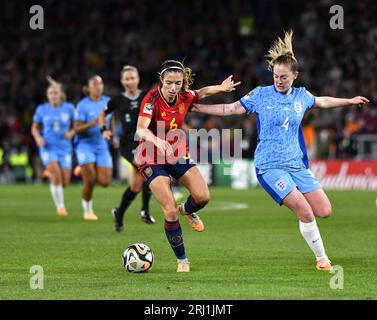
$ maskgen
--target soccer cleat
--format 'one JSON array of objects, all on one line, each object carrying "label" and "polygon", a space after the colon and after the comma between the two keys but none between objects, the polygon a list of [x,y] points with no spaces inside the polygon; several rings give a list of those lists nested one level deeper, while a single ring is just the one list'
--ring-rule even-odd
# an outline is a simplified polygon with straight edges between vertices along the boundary
[{"label": "soccer cleat", "polygon": [[84,220],[89,221],[97,221],[98,219],[98,217],[93,213],[84,213]]},{"label": "soccer cleat", "polygon": [[148,224],[153,224],[155,223],[155,219],[153,217],[148,211],[142,210],[140,213],[140,217],[142,220],[144,222]]},{"label": "soccer cleat", "polygon": [[123,230],[123,222],[118,212],[118,208],[112,208],[111,212],[113,217],[114,217],[115,229],[116,232],[122,232]]},{"label": "soccer cleat", "polygon": [[316,264],[316,269],[320,271],[331,271],[333,268],[331,264],[331,261],[326,257],[318,260]]},{"label": "soccer cleat", "polygon": [[80,177],[81,175],[81,167],[79,166],[77,166],[75,167],[73,172],[74,176]]},{"label": "soccer cleat", "polygon": [[204,225],[202,221],[199,216],[195,213],[191,213],[191,214],[184,212],[183,208],[183,204],[178,206],[178,211],[184,216],[187,221],[195,231],[200,232],[204,231]]},{"label": "soccer cleat", "polygon": [[68,215],[68,213],[65,208],[62,208],[58,210],[57,213],[58,216],[64,217]]},{"label": "soccer cleat", "polygon": [[179,259],[177,260],[178,264],[177,268],[177,272],[189,272],[190,270],[190,266],[189,262],[187,258],[183,259]]}]

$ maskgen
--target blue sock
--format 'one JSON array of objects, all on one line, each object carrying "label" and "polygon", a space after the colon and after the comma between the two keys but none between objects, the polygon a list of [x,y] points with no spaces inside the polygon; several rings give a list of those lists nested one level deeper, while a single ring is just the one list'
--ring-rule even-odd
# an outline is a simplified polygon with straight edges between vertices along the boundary
[{"label": "blue sock", "polygon": [[165,219],[165,232],[168,240],[178,260],[179,259],[184,259],[186,258],[184,245],[183,243],[183,239],[182,230],[180,225],[179,220],[175,221],[166,221]]},{"label": "blue sock", "polygon": [[186,213],[190,214],[196,212],[197,212],[203,208],[204,206],[205,205],[200,205],[196,203],[191,195],[187,198],[187,199],[185,203],[184,204],[184,208],[183,208]]}]

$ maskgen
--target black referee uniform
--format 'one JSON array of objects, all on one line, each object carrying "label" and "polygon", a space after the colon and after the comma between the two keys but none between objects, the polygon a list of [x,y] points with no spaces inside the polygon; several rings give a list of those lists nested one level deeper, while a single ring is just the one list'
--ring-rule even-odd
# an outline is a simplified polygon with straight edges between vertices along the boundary
[{"label": "black referee uniform", "polygon": [[120,121],[122,128],[123,133],[120,139],[120,154],[126,159],[133,164],[134,168],[137,169],[136,165],[133,162],[134,155],[137,147],[139,143],[134,139],[135,135],[139,112],[140,105],[147,92],[145,91],[140,91],[139,95],[132,99],[122,94],[114,97],[109,101],[105,110],[105,114],[107,115],[111,113],[115,115],[116,119]]},{"label": "black referee uniform", "polygon": [[[122,93],[110,99],[105,110],[106,115],[112,113],[121,124],[123,133],[120,139],[120,147],[119,149],[121,156],[128,160],[134,167],[136,171],[137,168],[133,161],[137,146],[139,145],[139,141],[135,141],[135,135],[141,102],[147,93],[147,91],[138,91],[138,94],[134,97],[129,97]],[[117,232],[122,231],[123,227],[123,217],[126,210],[136,196],[137,194],[128,187],[126,191],[124,192],[120,206],[112,210],[115,217],[115,228]],[[152,193],[146,183],[144,183],[143,190],[143,205],[140,214],[143,221],[149,224],[156,222],[149,212],[149,201]]]}]

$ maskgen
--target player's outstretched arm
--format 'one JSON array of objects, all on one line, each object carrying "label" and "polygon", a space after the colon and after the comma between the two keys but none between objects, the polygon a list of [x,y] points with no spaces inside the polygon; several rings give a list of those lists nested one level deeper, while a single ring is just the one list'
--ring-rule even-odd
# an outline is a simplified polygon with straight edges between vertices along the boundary
[{"label": "player's outstretched arm", "polygon": [[215,104],[211,105],[199,104],[193,104],[193,105],[190,111],[194,112],[198,112],[208,114],[222,116],[238,115],[242,114],[246,112],[245,108],[241,105],[240,101],[236,101],[236,102],[229,104]]},{"label": "player's outstretched arm", "polygon": [[153,134],[153,132],[149,129],[148,128],[151,121],[151,119],[147,117],[142,116],[138,116],[138,120],[136,132],[137,138],[140,140],[144,140],[150,142],[152,142],[162,153],[166,153],[168,155],[172,154],[173,150],[170,144],[166,141],[160,138]]},{"label": "player's outstretched arm", "polygon": [[200,100],[212,95],[225,92],[231,92],[235,90],[237,86],[242,83],[240,81],[236,83],[232,80],[233,75],[231,75],[225,79],[220,85],[209,86],[201,88],[202,89],[195,90],[198,94],[198,99]]},{"label": "player's outstretched arm", "polygon": [[316,97],[316,101],[315,106],[322,108],[332,108],[346,106],[358,105],[360,106],[369,102],[370,101],[366,98],[361,96],[357,96],[353,98],[349,99],[339,98],[330,97],[326,96],[321,96],[323,97]]}]

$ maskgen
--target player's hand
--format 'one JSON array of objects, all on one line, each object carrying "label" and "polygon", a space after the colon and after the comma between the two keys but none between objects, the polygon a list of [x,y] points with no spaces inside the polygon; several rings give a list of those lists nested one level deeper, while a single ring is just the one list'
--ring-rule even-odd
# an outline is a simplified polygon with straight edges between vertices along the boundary
[{"label": "player's hand", "polygon": [[220,86],[221,87],[223,92],[230,92],[236,90],[236,87],[241,83],[240,81],[236,83],[232,80],[233,75],[230,75],[229,77],[224,80]]},{"label": "player's hand", "polygon": [[96,118],[94,119],[90,122],[91,126],[96,126],[99,122],[99,118]]},{"label": "player's hand", "polygon": [[354,105],[358,105],[360,108],[362,104],[370,103],[368,102],[370,101],[366,98],[361,96],[357,96],[351,99],[349,99],[351,104]]},{"label": "player's hand", "polygon": [[119,149],[120,145],[120,143],[119,138],[114,137],[112,141],[113,146],[115,149]]},{"label": "player's hand", "polygon": [[155,145],[162,153],[167,155],[168,156],[172,154],[173,154],[173,150],[169,142],[166,141],[159,138],[157,138]]},{"label": "player's hand", "polygon": [[102,134],[103,138],[108,141],[112,138],[112,132],[109,130],[105,130]]},{"label": "player's hand", "polygon": [[45,141],[42,137],[38,137],[37,139],[36,137],[36,142],[38,147],[41,148],[45,146],[46,145]]},{"label": "player's hand", "polygon": [[64,134],[64,138],[67,140],[71,140],[74,136],[75,134],[74,130],[70,130],[68,131]]}]

